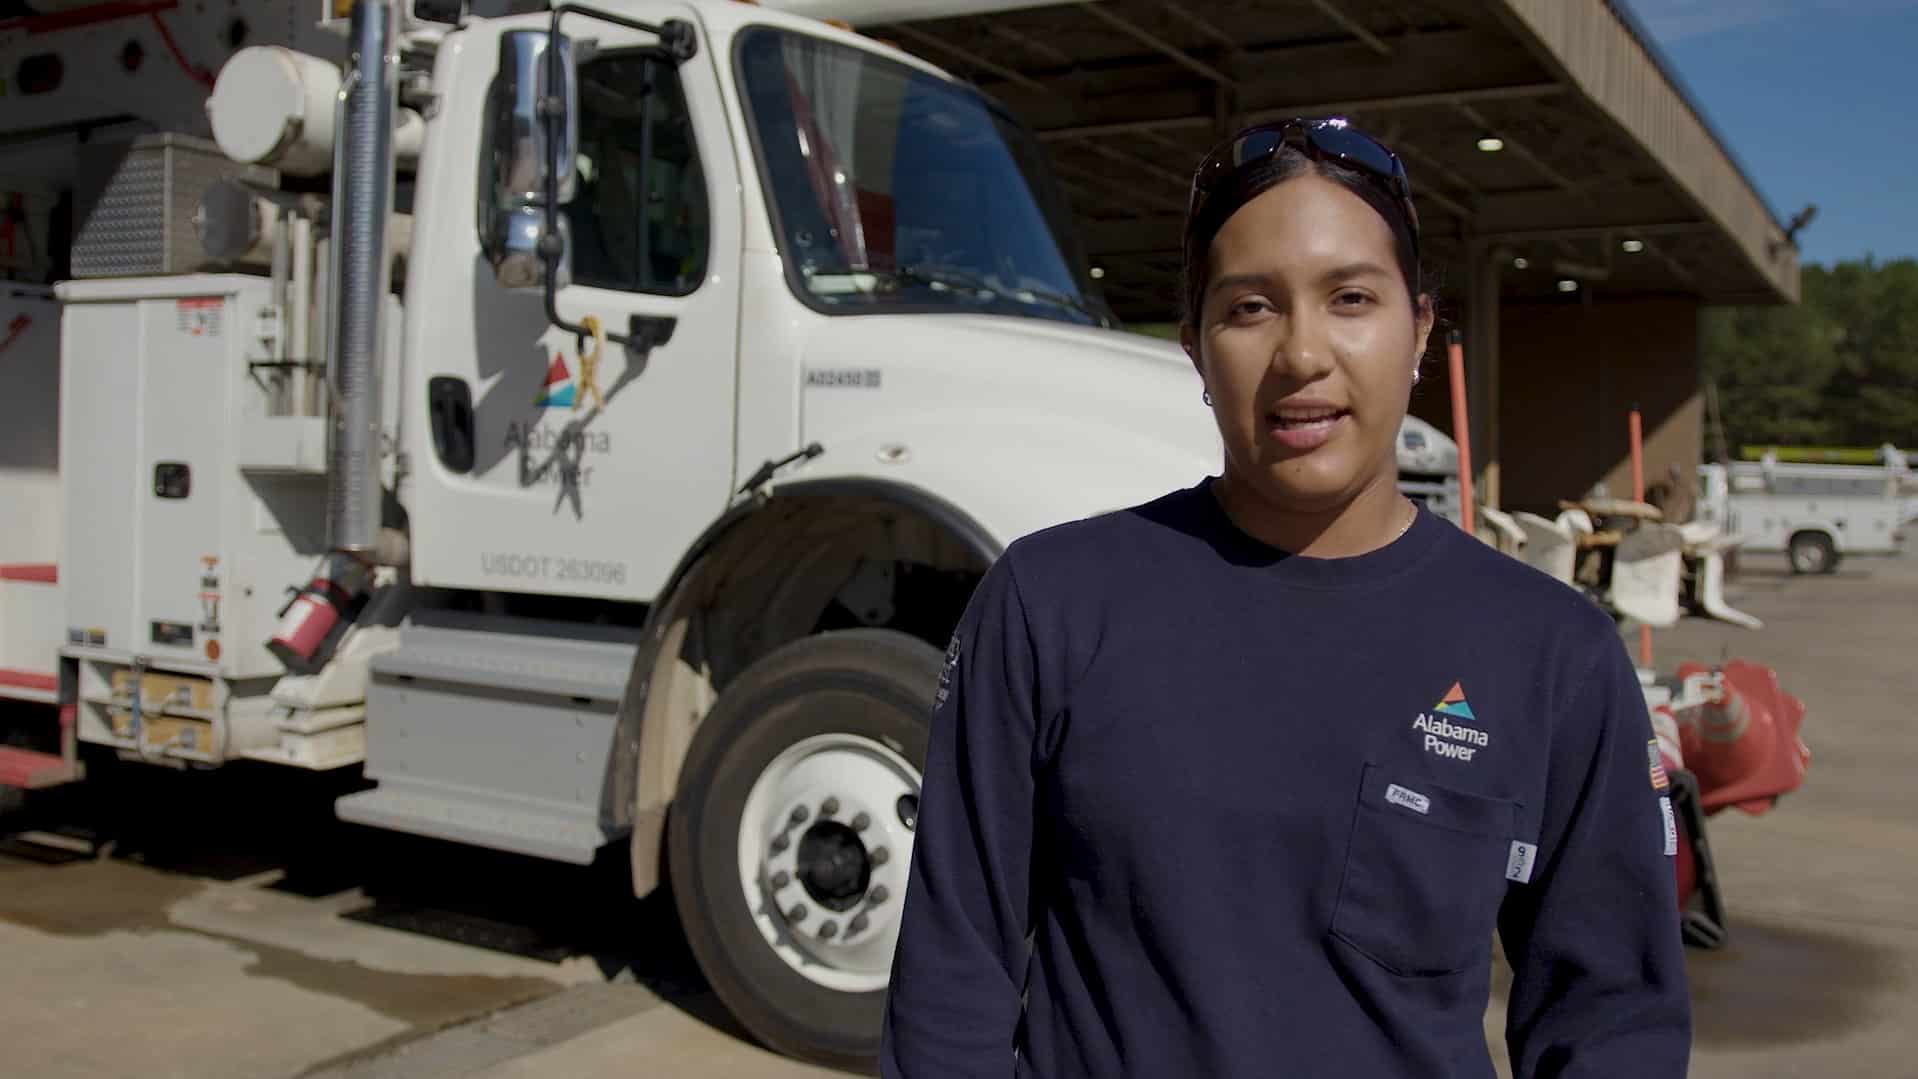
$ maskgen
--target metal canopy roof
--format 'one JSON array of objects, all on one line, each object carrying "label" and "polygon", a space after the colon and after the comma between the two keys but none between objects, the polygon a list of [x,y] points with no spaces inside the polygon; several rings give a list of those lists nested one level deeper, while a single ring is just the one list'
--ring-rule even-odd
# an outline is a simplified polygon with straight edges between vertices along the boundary
[{"label": "metal canopy roof", "polygon": [[[1209,146],[1240,123],[1284,116],[1343,114],[1384,138],[1407,160],[1432,259],[1442,265],[1446,291],[1459,292],[1468,250],[1502,261],[1501,293],[1511,299],[1555,297],[1561,278],[1577,278],[1583,296],[1685,293],[1713,303],[1796,301],[1797,254],[1773,214],[1625,11],[1604,0],[1098,0],[861,27],[863,31],[917,53],[974,82],[1012,110],[1046,142],[1114,308],[1130,320],[1168,319],[1177,294],[1180,222],[1190,171]],[[1478,149],[1485,136],[1503,140],[1498,153]]]}]

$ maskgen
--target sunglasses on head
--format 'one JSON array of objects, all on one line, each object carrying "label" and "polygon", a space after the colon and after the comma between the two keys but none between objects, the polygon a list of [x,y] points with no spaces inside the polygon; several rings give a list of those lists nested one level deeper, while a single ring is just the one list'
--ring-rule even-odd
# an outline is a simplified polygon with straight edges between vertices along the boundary
[{"label": "sunglasses on head", "polygon": [[1192,180],[1188,214],[1195,219],[1204,208],[1207,199],[1240,170],[1269,160],[1289,143],[1313,160],[1334,162],[1358,172],[1388,195],[1403,214],[1411,234],[1414,258],[1418,255],[1418,217],[1411,198],[1409,179],[1400,158],[1384,145],[1340,118],[1316,120],[1293,119],[1250,127],[1215,147],[1202,161]]}]

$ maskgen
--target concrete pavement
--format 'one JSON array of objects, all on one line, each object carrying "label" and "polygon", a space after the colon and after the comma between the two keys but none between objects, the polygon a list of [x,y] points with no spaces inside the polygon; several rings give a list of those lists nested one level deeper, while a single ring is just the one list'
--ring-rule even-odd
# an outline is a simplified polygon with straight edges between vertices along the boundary
[{"label": "concrete pavement", "polygon": [[[696,974],[663,896],[639,904],[620,894],[623,866],[563,867],[342,826],[310,808],[329,804],[321,792],[288,790],[282,774],[139,775],[110,811],[80,807],[114,845],[105,857],[54,864],[0,856],[0,1072],[31,1076],[384,1077],[820,1077],[837,1074],[784,1061],[749,1043]],[[1918,745],[1911,702],[1918,701],[1918,559],[1847,563],[1834,578],[1791,578],[1780,560],[1748,557],[1733,600],[1768,621],[1763,632],[1696,622],[1657,635],[1659,665],[1740,655],[1771,664],[1810,708],[1804,735],[1815,756],[1805,788],[1762,818],[1727,810],[1709,824],[1729,907],[1731,939],[1721,952],[1690,952],[1697,1029],[1693,1073],[1699,1079],[1918,1075],[1918,902]],[[1502,1013],[1496,999],[1486,1022],[1495,1046]]]},{"label": "concrete pavement", "polygon": [[58,875],[10,862],[0,868],[0,1042],[12,1063],[0,1072],[50,1078],[73,1076],[283,1076],[372,1044],[557,991],[568,984],[599,977],[588,962],[559,967],[338,919],[341,903],[309,900],[259,887],[203,882],[105,860],[62,867]]},{"label": "concrete pavement", "polygon": [[[1911,702],[1918,701],[1918,558],[1848,562],[1835,577],[1792,578],[1783,561],[1747,556],[1745,574],[1733,585],[1734,601],[1768,621],[1758,633],[1716,623],[1689,622],[1655,636],[1656,658],[1662,669],[1687,659],[1747,658],[1775,666],[1784,686],[1809,704],[1804,736],[1815,754],[1805,787],[1760,818],[1729,810],[1707,823],[1729,907],[1730,937],[1722,951],[1689,951],[1695,1022],[1694,1079],[1783,1079],[1816,1075],[1833,1079],[1918,1075],[1918,1028],[1912,1007],[1918,971],[1918,790],[1918,737]],[[611,1077],[641,1075],[809,1076],[834,1074],[788,1064],[712,1040],[717,1031],[689,1037],[682,1017],[654,1010],[603,1026],[586,1037],[545,1047],[481,1075]],[[1510,976],[1499,969],[1485,1027],[1501,1076],[1511,1075],[1502,1048],[1503,993]],[[658,1046],[666,1046],[673,1066],[652,1068]]]},{"label": "concrete pavement", "polygon": [[1737,601],[1767,622],[1755,633],[1713,623],[1690,623],[1657,636],[1661,658],[1743,656],[1776,667],[1783,687],[1807,702],[1804,739],[1814,755],[1803,789],[1760,818],[1727,809],[1707,825],[1729,908],[1730,937],[1724,950],[1691,954],[1696,1028],[1693,1076],[1702,1079],[1918,1076],[1918,809],[1918,557],[1843,562],[1833,577],[1792,577],[1781,558],[1745,557]]}]

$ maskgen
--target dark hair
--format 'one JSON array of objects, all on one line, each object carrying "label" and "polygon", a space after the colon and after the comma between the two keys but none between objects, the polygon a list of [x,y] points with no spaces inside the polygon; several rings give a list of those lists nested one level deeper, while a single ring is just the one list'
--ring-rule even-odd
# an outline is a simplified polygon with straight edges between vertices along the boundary
[{"label": "dark hair", "polygon": [[1292,146],[1285,147],[1266,161],[1230,177],[1206,201],[1199,215],[1187,217],[1184,230],[1183,255],[1184,325],[1196,327],[1199,323],[1205,290],[1211,275],[1210,245],[1223,225],[1236,211],[1262,193],[1309,170],[1357,195],[1384,219],[1393,236],[1396,261],[1415,309],[1423,288],[1410,225],[1395,200],[1363,174],[1333,162],[1313,160]]}]

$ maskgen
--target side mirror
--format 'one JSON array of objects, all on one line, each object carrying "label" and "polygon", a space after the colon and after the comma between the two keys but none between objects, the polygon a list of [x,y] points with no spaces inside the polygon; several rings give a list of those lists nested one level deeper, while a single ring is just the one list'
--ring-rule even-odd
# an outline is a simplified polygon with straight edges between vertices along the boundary
[{"label": "side mirror", "polygon": [[489,255],[500,283],[509,288],[539,287],[545,283],[548,250],[557,244],[559,275],[565,276],[567,236],[557,209],[573,199],[578,138],[578,92],[574,52],[570,38],[541,31],[522,30],[503,33],[491,100],[492,218],[489,227]]}]

